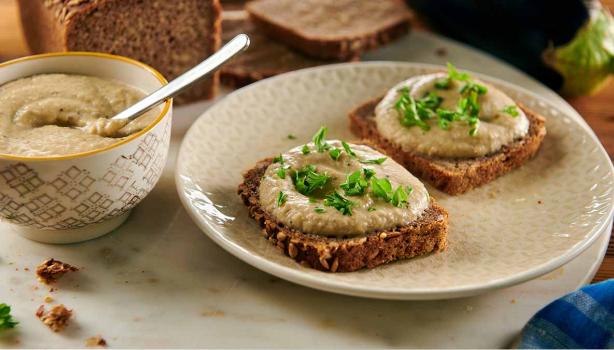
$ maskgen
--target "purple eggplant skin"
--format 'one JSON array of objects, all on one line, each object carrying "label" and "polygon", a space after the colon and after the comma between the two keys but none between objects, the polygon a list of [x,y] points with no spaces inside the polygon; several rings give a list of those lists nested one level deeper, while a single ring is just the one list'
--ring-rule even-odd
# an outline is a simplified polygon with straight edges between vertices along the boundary
[{"label": "purple eggplant skin", "polygon": [[563,84],[563,77],[543,61],[543,54],[546,49],[563,45],[572,40],[582,25],[588,21],[590,15],[588,2],[578,0],[406,0],[409,6],[415,11],[431,26],[440,33],[488,52],[508,62],[539,80],[554,90],[559,90]]}]

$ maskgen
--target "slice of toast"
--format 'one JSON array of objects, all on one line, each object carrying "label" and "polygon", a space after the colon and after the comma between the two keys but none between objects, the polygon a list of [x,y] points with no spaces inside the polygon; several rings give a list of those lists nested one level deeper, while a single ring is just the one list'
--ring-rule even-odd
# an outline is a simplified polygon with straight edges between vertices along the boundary
[{"label": "slice of toast", "polygon": [[315,59],[306,56],[270,39],[252,23],[245,11],[224,11],[222,23],[222,40],[225,44],[238,34],[244,33],[250,36],[250,47],[243,53],[230,61],[221,68],[220,78],[223,84],[234,88],[241,87],[259,80],[290,71],[326,64],[337,63],[338,61]]},{"label": "slice of toast", "polygon": [[404,166],[413,174],[434,186],[438,189],[452,195],[462,194],[474,188],[485,184],[519,167],[536,154],[546,134],[545,119],[541,116],[521,106],[520,107],[526,115],[530,122],[528,134],[524,137],[504,147],[497,152],[486,156],[466,159],[455,159],[431,157],[403,151],[401,147],[386,139],[378,132],[374,117],[374,109],[382,98],[378,98],[361,105],[349,113],[351,131],[357,136],[367,140],[388,155]]},{"label": "slice of toast", "polygon": [[397,260],[409,258],[433,252],[444,250],[447,245],[448,213],[431,198],[430,205],[418,220],[407,225],[388,230],[377,231],[364,236],[349,238],[329,237],[304,233],[290,228],[278,222],[261,207],[259,197],[259,189],[261,178],[274,159],[270,158],[259,162],[244,174],[244,182],[239,185],[238,192],[244,203],[248,208],[250,217],[254,218],[262,228],[264,237],[279,248],[285,254],[305,266],[324,271],[335,272],[350,272],[365,268],[371,268]]},{"label": "slice of toast", "polygon": [[260,0],[247,3],[246,8],[256,25],[260,28],[269,36],[312,57],[346,60],[359,55],[363,52],[377,48],[407,33],[409,29],[411,14],[404,3],[400,0],[379,0],[375,1],[351,0]]}]

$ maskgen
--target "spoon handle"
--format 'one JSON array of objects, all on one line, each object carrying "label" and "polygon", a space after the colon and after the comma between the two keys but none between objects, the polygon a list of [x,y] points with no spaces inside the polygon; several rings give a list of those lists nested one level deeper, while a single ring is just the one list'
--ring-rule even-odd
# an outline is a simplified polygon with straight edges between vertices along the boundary
[{"label": "spoon handle", "polygon": [[249,46],[250,41],[248,36],[240,33],[215,53],[194,67],[136,103],[111,118],[114,120],[130,120],[135,118],[157,105],[163,101],[176,95],[194,83],[203,78]]}]

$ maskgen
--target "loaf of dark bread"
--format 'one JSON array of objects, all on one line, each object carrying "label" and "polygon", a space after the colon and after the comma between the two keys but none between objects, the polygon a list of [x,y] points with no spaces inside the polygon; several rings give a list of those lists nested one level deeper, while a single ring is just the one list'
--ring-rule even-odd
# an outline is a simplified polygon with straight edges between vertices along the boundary
[{"label": "loaf of dark bread", "polygon": [[[221,8],[218,0],[184,0],[180,1],[148,0],[18,0],[22,25],[29,47],[33,53],[68,51],[92,51],[109,53],[129,57],[143,62],[157,69],[169,80],[174,78],[212,54],[219,48],[221,41]],[[212,78],[207,79],[180,95],[175,101],[182,102],[212,98],[216,91],[218,77],[216,73]]]},{"label": "loaf of dark bread", "polygon": [[430,205],[416,221],[404,226],[397,227],[393,229],[376,231],[362,237],[345,238],[328,237],[300,232],[279,223],[261,207],[259,196],[259,188],[261,179],[273,159],[269,158],[259,162],[256,166],[244,174],[244,182],[238,187],[238,192],[248,209],[249,214],[261,226],[264,237],[290,257],[305,266],[324,271],[335,272],[350,272],[365,268],[373,268],[379,265],[402,259],[405,259],[433,252],[444,250],[447,246],[448,214],[432,197]]},{"label": "loaf of dark bread", "polygon": [[534,112],[520,106],[530,121],[528,135],[504,147],[496,153],[481,157],[466,159],[452,159],[431,157],[404,151],[392,141],[385,138],[378,132],[374,117],[374,111],[381,98],[374,100],[367,102],[350,112],[349,117],[351,131],[357,136],[366,140],[404,166],[413,174],[441,190],[452,195],[461,194],[479,186],[486,184],[520,166],[535,155],[539,149],[546,134],[545,119]]},{"label": "loaf of dark bread", "polygon": [[379,0],[375,1],[353,0],[259,0],[246,3],[246,8],[256,25],[269,36],[307,55],[318,58],[347,60],[358,56],[363,52],[377,48],[407,33],[409,29],[410,13],[403,1],[399,0]]}]

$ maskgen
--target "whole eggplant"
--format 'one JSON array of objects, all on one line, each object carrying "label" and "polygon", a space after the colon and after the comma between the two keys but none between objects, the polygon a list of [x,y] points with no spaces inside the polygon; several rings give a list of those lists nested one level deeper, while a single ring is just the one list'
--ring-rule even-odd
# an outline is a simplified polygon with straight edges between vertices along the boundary
[{"label": "whole eggplant", "polygon": [[610,13],[596,1],[566,0],[407,0],[408,4],[435,29],[448,36],[484,50],[505,60],[536,78],[552,88],[568,95],[580,95],[594,92],[607,81],[614,72],[614,21]]}]

